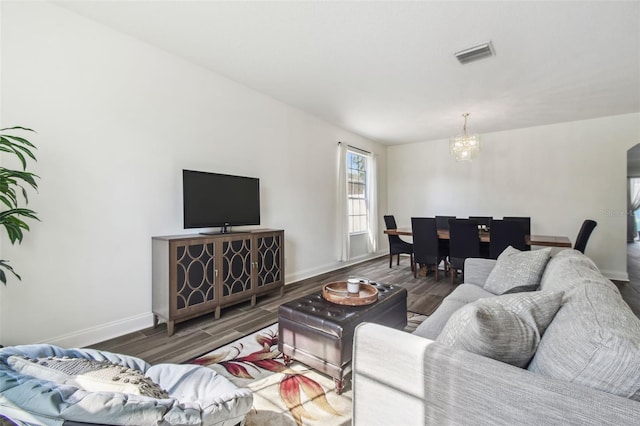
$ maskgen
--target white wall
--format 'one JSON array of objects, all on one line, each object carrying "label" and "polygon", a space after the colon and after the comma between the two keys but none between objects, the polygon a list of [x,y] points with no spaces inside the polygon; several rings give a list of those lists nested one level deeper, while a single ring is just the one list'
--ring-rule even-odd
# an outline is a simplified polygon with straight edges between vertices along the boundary
[{"label": "white wall", "polygon": [[6,345],[47,341],[65,346],[81,346],[151,325],[151,236],[194,232],[182,230],[181,172],[183,168],[260,177],[263,227],[286,229],[286,282],[336,268],[335,207],[336,143],[340,140],[378,154],[380,161],[380,206],[386,208],[386,149],[155,48],[48,3],[2,2],[2,96],[2,127],[21,125],[37,129],[38,161],[32,169],[41,176],[39,193],[33,195],[29,206],[38,212],[42,222],[33,224],[22,245],[11,247],[3,236],[1,258],[10,260],[23,279],[0,287],[0,342]]},{"label": "white wall", "polygon": [[448,154],[448,140],[438,140],[388,148],[388,167],[389,211],[394,213],[400,226],[410,226],[411,216],[456,215],[463,218],[472,215],[489,215],[499,218],[506,216],[532,216],[532,233],[547,235],[566,235],[574,242],[583,219],[590,218],[598,222],[585,253],[593,259],[605,275],[613,279],[627,280],[626,263],[626,154],[628,149],[640,141],[640,113],[567,123],[486,134],[481,135],[482,150],[477,159],[470,163],[458,163]]}]

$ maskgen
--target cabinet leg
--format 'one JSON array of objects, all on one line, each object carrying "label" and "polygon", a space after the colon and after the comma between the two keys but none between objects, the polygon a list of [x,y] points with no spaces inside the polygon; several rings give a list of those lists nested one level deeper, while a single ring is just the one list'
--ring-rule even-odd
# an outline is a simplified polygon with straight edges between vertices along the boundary
[{"label": "cabinet leg", "polygon": [[253,295],[251,299],[251,305],[252,307],[256,305],[257,298],[256,295]]},{"label": "cabinet leg", "polygon": [[219,319],[221,315],[221,310],[220,306],[217,306],[215,310],[214,318],[217,319]]},{"label": "cabinet leg", "polygon": [[167,321],[167,330],[168,336],[172,336],[174,333],[174,321]]},{"label": "cabinet leg", "polygon": [[159,319],[157,315],[155,313],[153,316],[153,328],[157,328],[159,324]]},{"label": "cabinet leg", "polygon": [[284,295],[284,285],[280,287],[280,297],[283,297]]}]

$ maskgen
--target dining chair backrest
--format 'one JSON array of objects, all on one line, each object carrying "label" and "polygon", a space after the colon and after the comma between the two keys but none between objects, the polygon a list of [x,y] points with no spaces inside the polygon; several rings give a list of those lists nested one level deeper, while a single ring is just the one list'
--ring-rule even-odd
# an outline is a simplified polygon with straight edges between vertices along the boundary
[{"label": "dining chair backrest", "polygon": [[475,220],[479,225],[484,225],[488,227],[490,227],[491,222],[494,218],[490,216],[469,216],[470,221],[471,220]]},{"label": "dining chair backrest", "polygon": [[[520,224],[523,229],[525,233],[525,235],[530,235],[531,233],[531,218],[529,217],[503,217],[503,220],[507,220],[516,221]],[[530,245],[526,245],[526,250],[530,250]]]},{"label": "dining chair backrest", "polygon": [[[388,237],[390,248],[390,253],[394,254],[401,253],[411,253],[410,243],[404,240],[398,235],[388,235]],[[395,219],[393,215],[385,215],[384,217],[385,225],[387,229],[397,229],[397,225]]]},{"label": "dining chair backrest", "polygon": [[442,230],[448,230],[449,228],[449,220],[454,219],[456,219],[456,216],[435,216],[436,225],[437,229]]},{"label": "dining chair backrest", "polygon": [[503,220],[517,221],[521,226],[525,232],[526,235],[530,235],[531,225],[531,218],[529,217],[508,217],[504,216]]},{"label": "dining chair backrest", "polygon": [[449,231],[450,236],[449,243],[449,256],[451,264],[458,269],[462,269],[466,258],[475,257],[480,257],[480,244],[478,226],[477,221],[466,219],[451,219],[449,222]]},{"label": "dining chair backrest", "polygon": [[526,234],[523,227],[520,222],[512,220],[494,220],[491,222],[490,233],[490,257],[495,260],[509,245],[521,251],[528,250],[525,240]]},{"label": "dining chair backrest", "polygon": [[414,262],[430,265],[438,264],[440,260],[439,241],[437,231],[435,218],[417,217],[411,218],[412,226],[413,245],[414,255]]},{"label": "dining chair backrest", "polygon": [[592,232],[597,225],[597,222],[593,220],[588,219],[584,221],[578,234],[575,242],[574,249],[584,253],[588,241]]},{"label": "dining chair backrest", "polygon": [[397,229],[397,225],[395,219],[396,218],[392,215],[384,215],[384,218],[386,229]]}]

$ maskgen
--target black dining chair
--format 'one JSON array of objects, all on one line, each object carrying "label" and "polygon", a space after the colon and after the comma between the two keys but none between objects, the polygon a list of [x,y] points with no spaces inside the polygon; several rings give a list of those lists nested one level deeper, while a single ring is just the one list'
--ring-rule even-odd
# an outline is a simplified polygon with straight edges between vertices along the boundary
[{"label": "black dining chair", "polygon": [[[449,230],[449,220],[456,219],[456,216],[435,216],[436,226],[437,230]],[[440,246],[442,251],[449,252],[449,240],[445,239],[440,240]],[[448,270],[448,262],[445,267],[445,270]]]},{"label": "black dining chair", "polygon": [[475,220],[479,225],[483,225],[487,227],[488,228],[490,228],[491,221],[493,220],[493,217],[489,216],[469,216],[470,221],[471,220]]},{"label": "black dining chair", "polygon": [[592,232],[597,225],[597,221],[587,219],[583,223],[580,229],[575,242],[574,249],[584,253],[588,241]]},{"label": "black dining chair", "polygon": [[[525,233],[525,235],[530,235],[531,233],[531,218],[529,217],[503,217],[503,220],[507,220],[516,221],[520,224],[523,229]],[[532,246],[528,245],[527,244],[525,250],[530,250]]]},{"label": "black dining chair", "polygon": [[449,220],[454,219],[456,219],[456,216],[435,216],[436,226],[438,230],[449,230]]},{"label": "black dining chair", "polygon": [[490,241],[489,245],[490,249],[490,258],[495,259],[509,246],[511,246],[522,251],[528,250],[527,245],[525,240],[526,234],[524,229],[518,221],[510,220],[494,220],[491,222],[490,233]]},{"label": "black dining chair", "polygon": [[459,269],[464,276],[464,263],[467,258],[474,257],[480,257],[480,241],[477,222],[469,219],[451,219],[449,222],[450,239],[449,240],[449,263],[451,278],[451,283],[453,284]]},{"label": "black dining chair", "polygon": [[419,218],[415,217],[411,219],[412,224],[413,244],[415,269],[414,270],[414,279],[417,275],[418,265],[425,265],[428,273],[430,266],[434,268],[436,281],[439,281],[439,265],[442,261],[446,261],[448,254],[447,250],[442,248],[439,241],[437,231],[435,218]]},{"label": "black dining chair", "polygon": [[[403,240],[397,235],[388,235],[390,252],[389,255],[389,267],[392,267],[393,256],[397,254],[397,265],[399,265],[400,259],[400,254],[408,254],[410,257],[411,270],[414,271],[413,248],[413,244]],[[392,229],[397,229],[397,225],[393,215],[385,215],[384,219],[387,230]]]},{"label": "black dining chair", "polygon": [[[484,230],[490,229],[491,222],[494,218],[490,216],[469,216],[469,219],[478,222],[478,225],[487,228]],[[480,244],[480,256],[484,258],[490,258],[490,247],[488,243],[481,241]]]}]

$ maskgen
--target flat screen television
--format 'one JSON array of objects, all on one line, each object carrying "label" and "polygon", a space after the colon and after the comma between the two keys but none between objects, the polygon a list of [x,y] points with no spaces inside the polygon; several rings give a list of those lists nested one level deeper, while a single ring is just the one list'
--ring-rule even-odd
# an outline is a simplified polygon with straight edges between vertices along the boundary
[{"label": "flat screen television", "polygon": [[189,170],[183,170],[183,200],[184,228],[195,228],[222,227],[221,232],[229,232],[229,226],[260,225],[260,202],[259,179],[255,178]]}]

